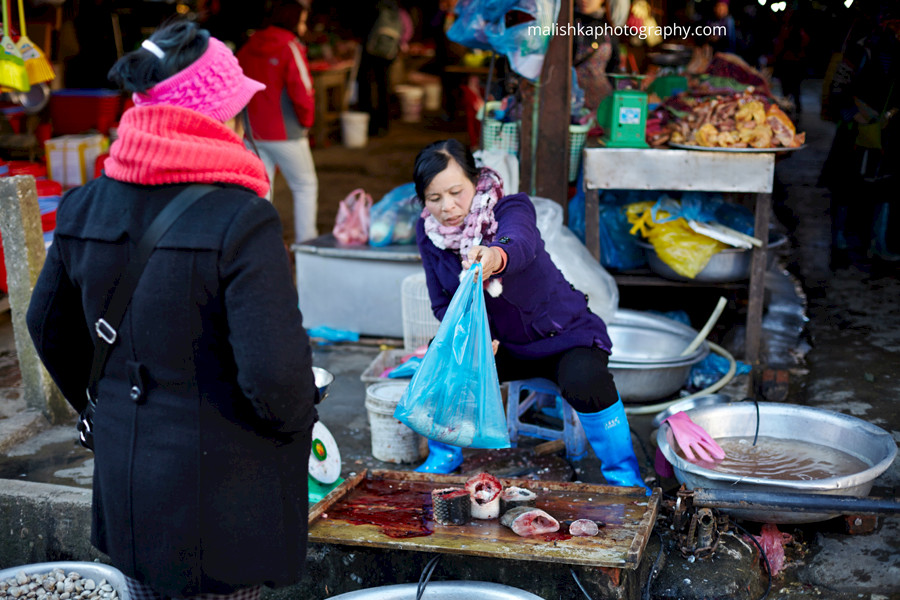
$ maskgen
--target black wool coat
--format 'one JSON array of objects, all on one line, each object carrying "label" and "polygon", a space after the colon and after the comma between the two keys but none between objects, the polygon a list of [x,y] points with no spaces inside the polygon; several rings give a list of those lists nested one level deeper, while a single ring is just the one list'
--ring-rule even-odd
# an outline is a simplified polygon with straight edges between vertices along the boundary
[{"label": "black wool coat", "polygon": [[[222,185],[189,208],[159,242],[146,267],[123,320],[97,392],[92,543],[109,556],[116,567],[168,596],[182,597],[203,593],[226,594],[254,584],[287,585],[300,580],[305,564],[308,463],[316,397],[309,340],[303,326],[277,212],[270,203],[242,187]],[[104,176],[66,194],[59,204],[55,237],[32,296],[26,320],[34,343],[51,376],[76,410],[83,409],[94,344],[93,328],[146,227],[185,184],[147,186],[118,182]]]}]

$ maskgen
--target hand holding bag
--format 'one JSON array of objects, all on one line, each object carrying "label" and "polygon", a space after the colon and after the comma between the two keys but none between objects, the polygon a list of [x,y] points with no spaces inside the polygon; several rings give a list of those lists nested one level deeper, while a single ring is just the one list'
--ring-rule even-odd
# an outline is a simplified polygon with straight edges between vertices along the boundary
[{"label": "hand holding bag", "polygon": [[509,439],[485,306],[480,263],[474,263],[457,289],[435,336],[394,413],[394,417],[425,437],[456,446],[491,449],[511,447]]},{"label": "hand holding bag", "polygon": [[340,202],[333,233],[338,242],[345,245],[362,245],[368,242],[370,219],[370,211],[372,204],[372,197],[360,187],[350,193],[345,199]]}]

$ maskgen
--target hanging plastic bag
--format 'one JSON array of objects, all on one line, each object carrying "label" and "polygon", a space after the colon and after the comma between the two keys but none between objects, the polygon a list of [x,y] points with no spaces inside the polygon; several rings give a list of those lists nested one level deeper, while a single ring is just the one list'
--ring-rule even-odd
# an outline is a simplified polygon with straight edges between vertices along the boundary
[{"label": "hanging plastic bag", "polygon": [[362,245],[367,243],[369,235],[370,213],[373,199],[361,187],[350,193],[345,199],[340,202],[333,233],[339,243],[345,245]]},{"label": "hanging plastic bag", "polygon": [[560,0],[459,0],[455,10],[457,17],[447,34],[450,40],[470,48],[489,49],[507,56],[513,71],[533,81],[539,77],[545,55],[559,15]]},{"label": "hanging plastic bag", "polygon": [[484,301],[480,263],[476,263],[468,271],[456,291],[435,336],[394,413],[394,417],[427,438],[460,447],[493,449],[510,447],[506,421],[492,347],[492,343]]},{"label": "hanging plastic bag", "polygon": [[537,226],[551,259],[569,283],[588,297],[588,308],[606,322],[611,322],[618,308],[619,292],[614,279],[594,258],[584,245],[563,223],[563,210],[560,204],[547,198],[531,197],[532,202],[535,206]]},{"label": "hanging plastic bag", "polygon": [[386,246],[395,243],[409,243],[415,240],[415,224],[421,212],[421,208],[415,190],[415,184],[411,182],[397,187],[388,192],[382,199],[371,207],[368,240],[369,244],[376,247]]}]

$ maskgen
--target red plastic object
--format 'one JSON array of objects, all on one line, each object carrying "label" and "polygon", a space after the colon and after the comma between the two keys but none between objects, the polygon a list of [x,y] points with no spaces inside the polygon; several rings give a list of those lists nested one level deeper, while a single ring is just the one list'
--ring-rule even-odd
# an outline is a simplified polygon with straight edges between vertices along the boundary
[{"label": "red plastic object", "polygon": [[36,180],[37,195],[40,197],[61,196],[62,194],[62,185],[58,182],[53,180],[45,179],[43,180]]},{"label": "red plastic object", "polygon": [[40,178],[46,178],[47,174],[46,166],[40,163],[27,161],[9,161],[7,164],[8,169],[7,174],[9,176],[20,175],[31,175],[37,179]]},{"label": "red plastic object", "polygon": [[110,129],[118,120],[122,105],[122,97],[120,93],[113,90],[91,89],[64,89],[52,93],[49,104],[51,121],[54,136],[79,134],[92,130],[96,130],[107,136]]},{"label": "red plastic object", "polygon": [[101,154],[96,158],[94,168],[94,179],[99,178],[102,174],[103,167],[106,160],[109,156],[109,153]]}]

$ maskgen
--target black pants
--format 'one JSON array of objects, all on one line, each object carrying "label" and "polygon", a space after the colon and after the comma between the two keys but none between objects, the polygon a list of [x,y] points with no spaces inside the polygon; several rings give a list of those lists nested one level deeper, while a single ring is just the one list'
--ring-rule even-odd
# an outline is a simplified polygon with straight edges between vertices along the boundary
[{"label": "black pants", "polygon": [[599,348],[574,348],[553,356],[537,359],[527,360],[515,357],[505,350],[501,343],[495,358],[500,382],[541,377],[555,382],[560,389],[562,395],[577,412],[588,413],[600,412],[618,401],[618,395],[612,375],[608,369],[609,353]]},{"label": "black pants", "polygon": [[364,53],[361,59],[358,76],[358,110],[370,113],[369,130],[369,135],[373,137],[386,134],[388,130],[390,111],[389,98],[389,70],[393,62]]}]

